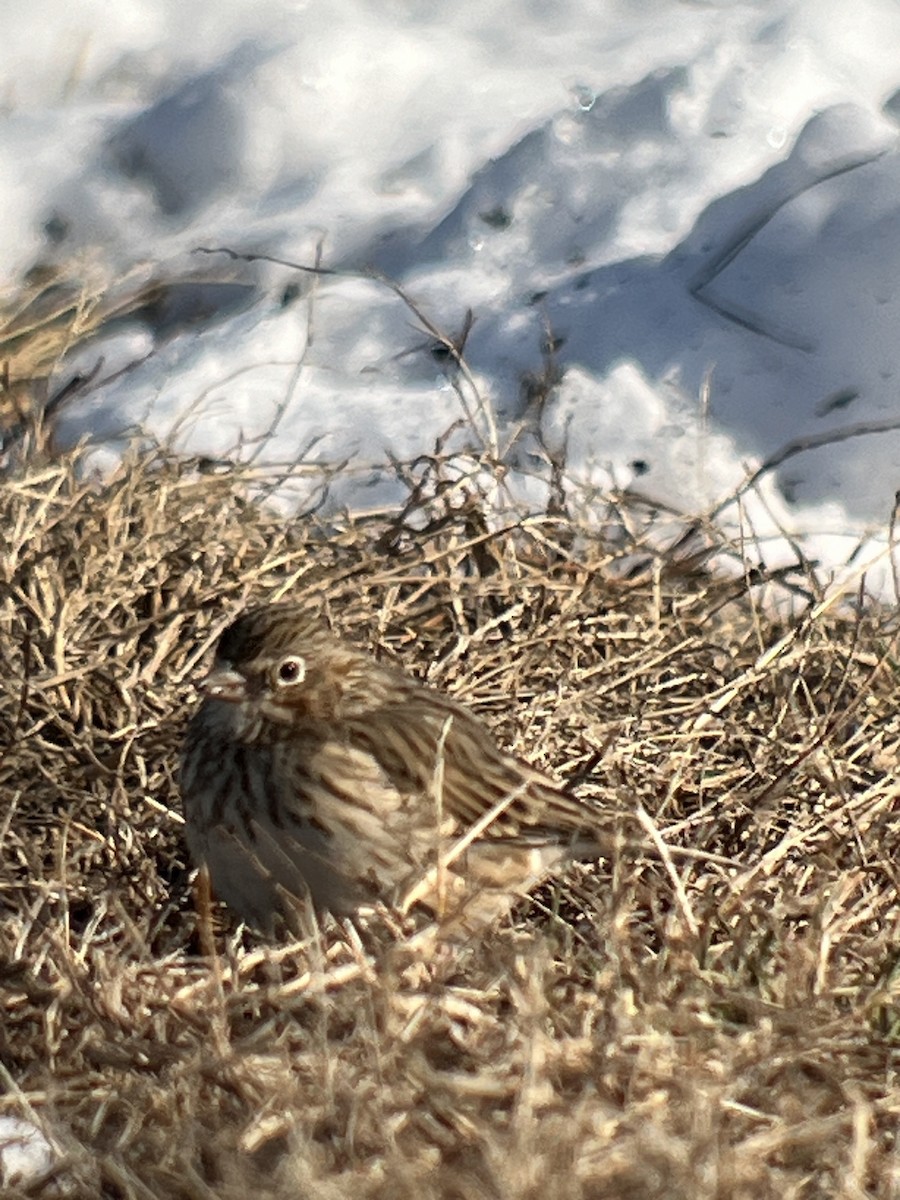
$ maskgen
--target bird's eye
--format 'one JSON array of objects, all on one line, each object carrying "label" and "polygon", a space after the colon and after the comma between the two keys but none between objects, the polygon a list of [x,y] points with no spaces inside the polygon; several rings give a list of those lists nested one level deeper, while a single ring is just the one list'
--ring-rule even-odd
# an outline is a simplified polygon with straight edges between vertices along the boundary
[{"label": "bird's eye", "polygon": [[305,662],[301,657],[292,655],[285,658],[279,663],[276,673],[276,681],[281,686],[291,685],[302,681],[305,676]]}]

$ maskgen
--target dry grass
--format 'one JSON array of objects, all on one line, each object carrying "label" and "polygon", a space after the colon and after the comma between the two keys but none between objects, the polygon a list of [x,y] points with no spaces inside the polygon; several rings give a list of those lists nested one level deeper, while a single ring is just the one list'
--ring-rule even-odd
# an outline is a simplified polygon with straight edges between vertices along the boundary
[{"label": "dry grass", "polygon": [[[106,485],[80,479],[73,461],[19,467],[0,481],[0,648],[5,680],[0,707],[0,784],[2,788],[0,1112],[36,1118],[65,1151],[54,1177],[20,1194],[135,1197],[478,1199],[896,1197],[900,1192],[896,1023],[897,889],[895,626],[875,610],[854,619],[822,607],[784,627],[763,616],[743,585],[651,555],[647,572],[624,583],[610,549],[563,517],[522,519],[491,531],[477,495],[450,485],[437,461],[418,465],[421,498],[404,517],[285,522],[254,507],[239,473],[207,474],[154,455],[134,458]],[[576,868],[503,927],[416,969],[390,948],[330,927],[314,945],[270,946],[222,921],[214,964],[199,952],[174,778],[179,740],[205,650],[241,604],[290,592],[322,607],[336,628],[464,698],[520,753],[570,778],[602,807],[622,843],[611,859]]]},{"label": "dry grass", "polygon": [[[112,379],[118,372],[105,369],[103,351],[99,347],[85,375],[73,370],[69,356],[88,347],[130,316],[151,327],[162,341],[181,323],[226,310],[240,292],[245,301],[253,282],[238,280],[230,264],[203,265],[176,274],[159,265],[137,265],[111,282],[107,269],[67,260],[64,266],[37,263],[19,283],[0,291],[0,461],[9,447],[40,434],[40,441],[52,442],[52,418],[60,408],[104,375]],[[65,361],[68,380],[61,369]],[[191,308],[184,305],[189,293]]]}]

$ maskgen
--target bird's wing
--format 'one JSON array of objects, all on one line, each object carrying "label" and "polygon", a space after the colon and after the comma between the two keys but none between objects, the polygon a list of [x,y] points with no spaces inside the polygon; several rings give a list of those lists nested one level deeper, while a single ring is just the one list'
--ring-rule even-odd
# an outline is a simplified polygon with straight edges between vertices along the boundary
[{"label": "bird's wing", "polygon": [[[321,858],[322,893],[353,880],[356,901],[377,899],[390,894],[434,860],[439,849],[454,832],[452,823],[446,816],[428,820],[405,782],[393,778],[367,746],[334,736],[309,740],[300,756],[290,754],[283,773],[287,786],[280,808],[287,817],[275,834],[280,843],[292,836],[307,860],[317,850]],[[291,777],[291,763],[299,772]],[[324,880],[330,871],[334,882]],[[311,867],[306,863],[303,871],[308,874]]]},{"label": "bird's wing", "polygon": [[586,830],[592,824],[589,810],[559,784],[500,749],[487,727],[466,709],[435,693],[427,705],[421,701],[398,702],[368,711],[364,719],[347,723],[346,738],[350,744],[372,756],[399,791],[433,797],[440,810],[465,829],[485,819],[484,836],[505,838]]}]

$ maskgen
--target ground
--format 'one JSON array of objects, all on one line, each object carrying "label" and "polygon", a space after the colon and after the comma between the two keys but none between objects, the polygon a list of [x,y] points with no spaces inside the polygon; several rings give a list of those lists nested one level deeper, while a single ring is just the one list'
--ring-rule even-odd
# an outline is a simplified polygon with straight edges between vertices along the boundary
[{"label": "ground", "polygon": [[[4,1194],[134,1197],[342,1197],[555,1198],[896,1197],[898,1189],[896,807],[895,614],[826,600],[812,567],[794,588],[792,617],[778,618],[776,582],[712,572],[693,535],[665,553],[634,535],[624,499],[615,538],[563,512],[498,515],[482,498],[491,463],[425,459],[406,470],[410,501],[400,514],[284,517],[268,511],[252,473],[141,449],[105,482],[20,430],[0,483],[0,660],[6,665],[0,712],[3,857],[0,866],[1,1113],[35,1120],[62,1152],[50,1176]],[[216,634],[243,604],[288,594],[318,607],[337,630],[472,705],[515,752],[568,780],[617,840],[611,857],[574,867],[496,929],[417,962],[398,933],[326,925],[312,942],[272,945],[217,911],[213,957],[199,939],[176,783],[180,738]]]}]

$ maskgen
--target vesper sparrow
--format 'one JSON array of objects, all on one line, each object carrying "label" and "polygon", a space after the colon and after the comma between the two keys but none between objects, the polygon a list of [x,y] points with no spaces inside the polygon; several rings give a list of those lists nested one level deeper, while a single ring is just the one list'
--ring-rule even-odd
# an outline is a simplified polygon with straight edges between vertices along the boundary
[{"label": "vesper sparrow", "polygon": [[463,705],[326,633],[293,604],[276,604],[245,612],[221,635],[213,671],[201,686],[205,697],[187,732],[181,776],[188,845],[196,862],[207,865],[215,892],[247,922],[268,931],[309,898],[317,909],[343,915],[380,900],[407,910],[420,901],[441,919],[441,927],[465,931],[483,925],[546,877],[591,837],[591,811],[559,784],[501,750],[485,725]]}]

